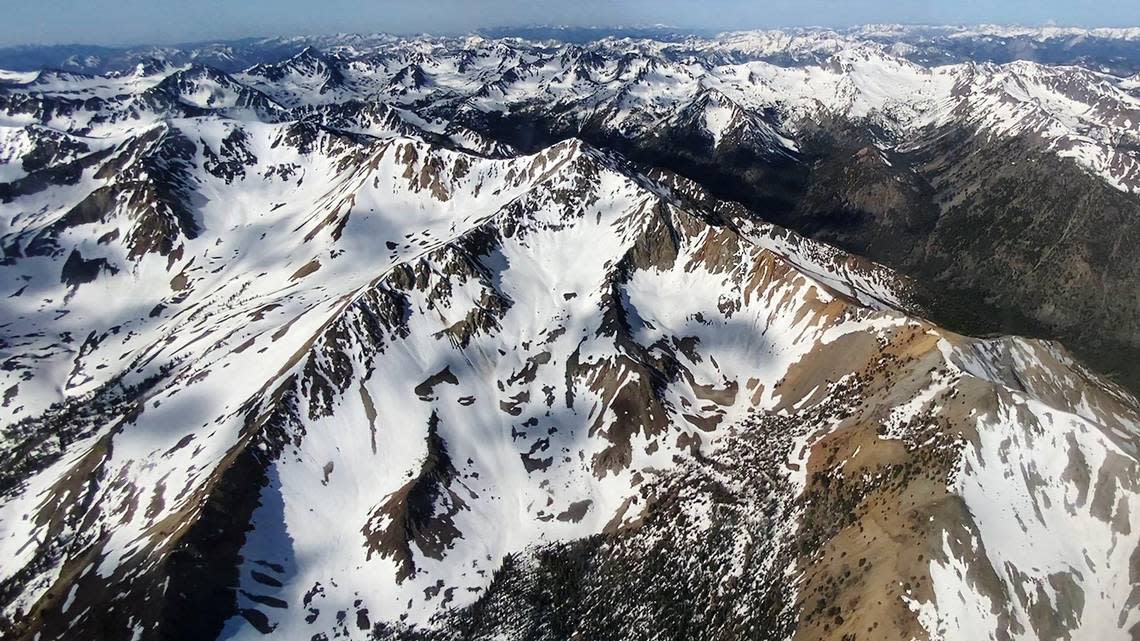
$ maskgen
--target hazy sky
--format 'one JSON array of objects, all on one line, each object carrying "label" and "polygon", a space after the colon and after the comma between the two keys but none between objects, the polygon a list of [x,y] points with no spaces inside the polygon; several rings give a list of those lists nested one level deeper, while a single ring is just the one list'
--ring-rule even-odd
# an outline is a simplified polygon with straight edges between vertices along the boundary
[{"label": "hazy sky", "polygon": [[780,0],[768,1],[722,0],[685,1],[677,0],[402,0],[4,0],[0,0],[0,46],[31,43],[140,44],[277,35],[318,34],[341,32],[414,32],[457,33],[485,27],[531,24],[612,25],[668,24],[674,26],[717,30],[809,25],[840,26],[872,22],[1045,24],[1092,26],[1140,26],[1140,0]]}]

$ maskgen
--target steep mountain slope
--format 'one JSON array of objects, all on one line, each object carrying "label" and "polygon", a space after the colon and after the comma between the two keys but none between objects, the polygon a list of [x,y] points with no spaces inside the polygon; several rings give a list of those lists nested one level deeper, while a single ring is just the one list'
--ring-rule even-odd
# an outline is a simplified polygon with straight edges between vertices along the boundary
[{"label": "steep mountain slope", "polygon": [[918,296],[933,318],[974,334],[1007,331],[1033,335],[1057,336],[1100,369],[1135,390],[1140,381],[1134,288],[1137,260],[1135,239],[1140,232],[1140,202],[1021,138],[980,138],[956,128],[937,128],[908,148],[881,151],[866,133],[849,128],[820,136],[803,146],[813,166],[807,188],[793,210],[769,216],[772,220],[898,268],[919,282]]}]

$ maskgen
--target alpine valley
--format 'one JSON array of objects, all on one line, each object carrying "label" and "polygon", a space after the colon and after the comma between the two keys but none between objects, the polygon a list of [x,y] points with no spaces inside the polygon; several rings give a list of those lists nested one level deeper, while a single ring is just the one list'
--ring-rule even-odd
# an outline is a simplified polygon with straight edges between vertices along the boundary
[{"label": "alpine valley", "polygon": [[1,52],[0,166],[0,637],[9,641],[623,639],[1136,641],[1140,635],[1140,408],[1140,38],[1140,30],[878,27],[690,36],[660,33],[451,37],[335,36],[119,50],[18,49]]}]

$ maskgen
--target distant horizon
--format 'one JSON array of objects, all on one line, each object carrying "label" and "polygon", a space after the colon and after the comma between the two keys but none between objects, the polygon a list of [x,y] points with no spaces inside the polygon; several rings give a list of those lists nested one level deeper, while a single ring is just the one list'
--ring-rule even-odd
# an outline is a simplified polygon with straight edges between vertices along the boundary
[{"label": "distant horizon", "polygon": [[318,6],[307,0],[200,0],[191,4],[174,0],[57,0],[39,3],[15,3],[5,9],[5,20],[0,25],[0,47],[29,46],[83,46],[121,49],[140,46],[162,46],[281,37],[387,33],[395,35],[460,35],[486,30],[559,25],[572,28],[643,28],[661,24],[677,30],[707,33],[816,27],[839,29],[871,24],[900,24],[918,26],[990,25],[1032,27],[1063,25],[1084,29],[1140,27],[1140,4],[1134,0],[969,0],[710,0],[577,0],[573,3],[544,0],[432,0],[414,4],[389,0],[325,0]]},{"label": "distant horizon", "polygon": [[900,21],[888,22],[877,21],[845,25],[795,24],[718,29],[665,24],[646,24],[578,25],[551,23],[519,24],[515,25],[507,24],[452,31],[416,31],[376,30],[253,34],[231,37],[199,38],[176,41],[139,41],[110,43],[90,41],[67,41],[55,42],[33,41],[11,44],[0,43],[0,50],[68,48],[77,47],[118,51],[150,47],[180,48],[200,45],[299,39],[388,36],[402,38],[429,37],[454,37],[473,36],[488,37],[489,32],[503,31],[507,38],[512,31],[545,30],[590,31],[674,31],[682,34],[709,37],[732,33],[814,30],[844,32],[869,27],[897,27],[943,29],[1049,29],[1087,31],[1140,29],[1140,21],[1134,24],[1102,25],[1059,24],[1050,22],[1040,23],[1006,23],[984,22],[962,23],[909,22]]}]

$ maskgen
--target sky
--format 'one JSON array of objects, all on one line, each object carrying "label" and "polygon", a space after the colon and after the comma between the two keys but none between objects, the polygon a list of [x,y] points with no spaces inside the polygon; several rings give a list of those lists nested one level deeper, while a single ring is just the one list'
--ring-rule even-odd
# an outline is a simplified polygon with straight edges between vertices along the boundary
[{"label": "sky", "polygon": [[452,34],[490,27],[547,24],[582,26],[642,26],[656,24],[705,30],[727,30],[800,26],[841,26],[887,22],[917,24],[995,24],[1087,26],[1140,26],[1140,0],[581,0],[140,0],[0,0],[0,47],[21,44],[90,44],[109,45],[162,44],[259,36],[374,32]]}]

